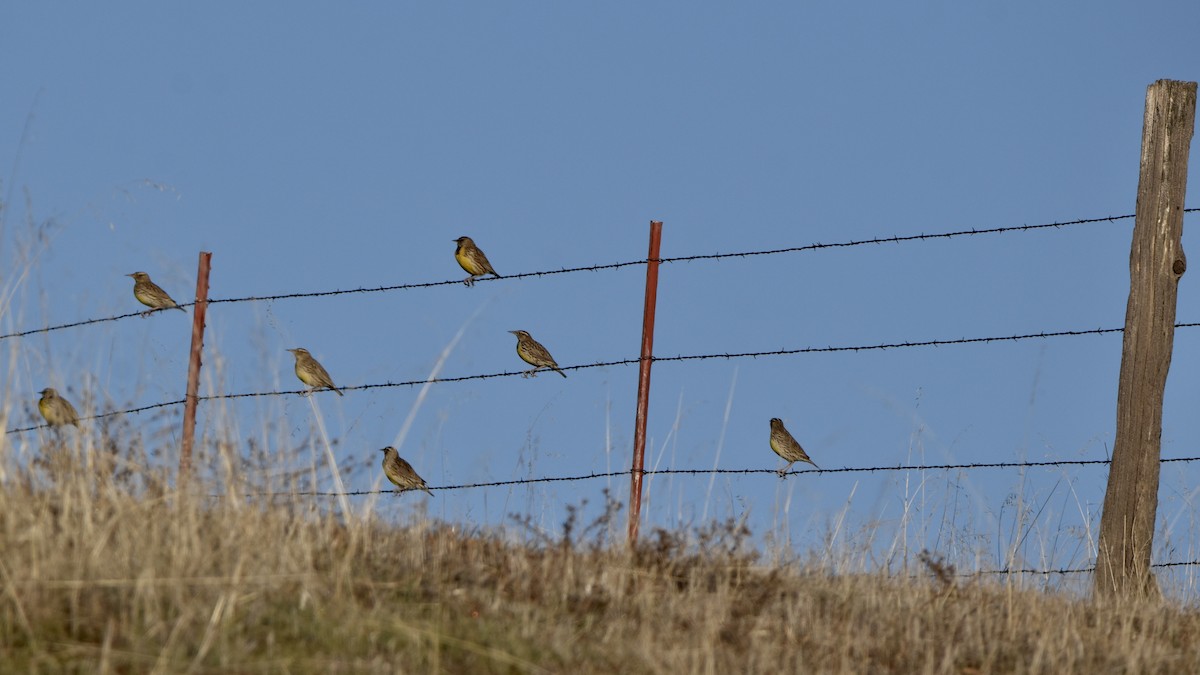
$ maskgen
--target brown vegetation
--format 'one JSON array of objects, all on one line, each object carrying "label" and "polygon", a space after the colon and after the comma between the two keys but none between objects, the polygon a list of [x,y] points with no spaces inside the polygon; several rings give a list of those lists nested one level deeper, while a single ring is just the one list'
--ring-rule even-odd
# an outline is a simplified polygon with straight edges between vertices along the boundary
[{"label": "brown vegetation", "polygon": [[960,673],[1035,672],[1193,672],[1200,663],[1200,616],[1166,604],[1096,605],[1084,600],[992,581],[966,583],[937,555],[923,555],[925,573],[915,579],[876,574],[834,575],[802,563],[768,567],[747,547],[748,533],[735,523],[717,523],[694,533],[655,531],[633,552],[607,542],[612,506],[600,520],[583,528],[572,513],[557,536],[520,544],[514,537],[419,519],[402,526],[369,516],[344,521],[301,497],[270,505],[170,491],[161,477],[80,458],[61,445],[29,469],[10,469],[0,496],[0,642],[5,670],[25,672],[526,672],[621,673],[746,672]]}]

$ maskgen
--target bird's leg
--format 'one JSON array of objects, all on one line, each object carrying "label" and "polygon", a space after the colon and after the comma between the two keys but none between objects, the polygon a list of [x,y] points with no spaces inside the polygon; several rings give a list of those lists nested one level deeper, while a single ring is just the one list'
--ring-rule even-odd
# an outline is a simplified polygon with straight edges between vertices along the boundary
[{"label": "bird's leg", "polygon": [[472,287],[474,284],[475,279],[474,276],[470,276],[464,280],[464,284],[468,287]]}]

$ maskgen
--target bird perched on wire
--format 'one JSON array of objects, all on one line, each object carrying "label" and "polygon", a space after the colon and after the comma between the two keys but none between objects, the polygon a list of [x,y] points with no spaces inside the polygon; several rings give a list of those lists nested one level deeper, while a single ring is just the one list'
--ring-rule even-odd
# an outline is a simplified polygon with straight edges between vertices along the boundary
[{"label": "bird perched on wire", "polygon": [[785,467],[776,472],[782,477],[791,467],[796,462],[806,462],[819,469],[800,445],[786,429],[781,419],[773,417],[770,421],[770,448],[788,463]]},{"label": "bird perched on wire", "polygon": [[156,310],[174,308],[186,312],[183,308],[179,306],[164,290],[152,281],[147,273],[138,271],[127,275],[135,280],[133,292],[135,298],[142,304],[151,308],[142,314],[145,316]]},{"label": "bird perched on wire", "polygon": [[295,373],[302,382],[310,387],[308,395],[319,389],[326,388],[332,390],[340,396],[344,395],[334,384],[330,376],[323,366],[304,348],[287,349],[295,356]]},{"label": "bird perched on wire", "polygon": [[71,403],[59,395],[54,388],[46,388],[40,392],[41,397],[38,403],[38,409],[50,427],[70,424],[78,428],[79,424],[78,414]]},{"label": "bird perched on wire", "polygon": [[483,251],[477,247],[471,238],[466,236],[461,236],[455,240],[457,244],[455,258],[462,268],[471,275],[464,282],[468,287],[473,286],[476,278],[491,274],[499,278]]},{"label": "bird perched on wire", "polygon": [[523,377],[535,376],[538,369],[549,368],[566,378],[566,374],[560,370],[557,363],[545,347],[531,337],[529,333],[523,330],[508,331],[517,336],[517,343],[516,350],[520,358],[527,363],[535,366],[535,368],[522,374]]},{"label": "bird perched on wire", "polygon": [[421,490],[432,496],[432,492],[428,489],[425,481],[415,471],[409,462],[400,457],[394,447],[388,446],[380,450],[384,455],[382,465],[385,475],[389,481],[398,487],[401,492],[411,490]]}]

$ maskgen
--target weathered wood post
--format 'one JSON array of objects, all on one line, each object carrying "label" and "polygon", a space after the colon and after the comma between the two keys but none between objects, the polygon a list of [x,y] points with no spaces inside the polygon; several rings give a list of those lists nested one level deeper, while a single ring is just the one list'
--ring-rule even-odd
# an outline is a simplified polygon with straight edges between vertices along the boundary
[{"label": "weathered wood post", "polygon": [[1172,354],[1178,283],[1187,266],[1181,243],[1189,148],[1193,134],[1197,91],[1197,83],[1161,80],[1147,88],[1135,223],[1130,254],[1130,284],[1118,389],[1116,437],[1101,521],[1094,584],[1098,596],[1158,593],[1150,567],[1159,486],[1163,396]]}]

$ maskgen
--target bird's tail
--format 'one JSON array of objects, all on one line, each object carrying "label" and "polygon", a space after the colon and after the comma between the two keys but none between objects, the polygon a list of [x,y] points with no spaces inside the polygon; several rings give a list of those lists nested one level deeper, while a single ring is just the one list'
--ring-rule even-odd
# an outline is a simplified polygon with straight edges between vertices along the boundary
[{"label": "bird's tail", "polygon": [[341,391],[337,388],[331,386],[329,388],[340,396],[344,396],[343,392]]},{"label": "bird's tail", "polygon": [[178,309],[186,314],[187,312],[184,308],[177,305],[175,305],[174,308]]},{"label": "bird's tail", "polygon": [[567,375],[561,370],[557,368],[553,369],[563,377],[567,379]]}]

